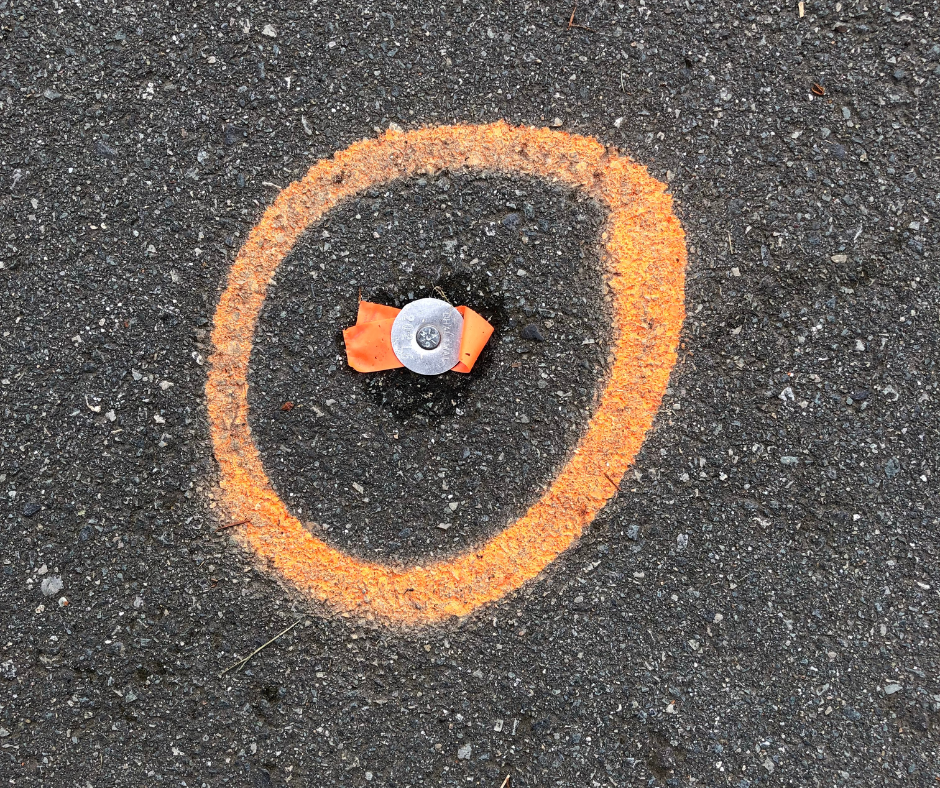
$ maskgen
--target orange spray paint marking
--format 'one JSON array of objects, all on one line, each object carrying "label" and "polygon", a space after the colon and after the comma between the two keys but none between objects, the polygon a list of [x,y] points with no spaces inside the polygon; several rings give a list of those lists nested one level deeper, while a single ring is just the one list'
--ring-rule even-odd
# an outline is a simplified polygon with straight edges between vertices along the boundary
[{"label": "orange spray paint marking", "polygon": [[[301,591],[334,610],[407,625],[429,624],[466,614],[519,588],[571,546],[610,498],[638,452],[658,410],[673,365],[684,315],[685,242],[664,185],[650,176],[644,168],[592,138],[501,123],[434,127],[362,141],[313,166],[302,180],[285,187],[250,234],[232,266],[216,312],[212,337],[214,348],[206,387],[207,405],[224,506],[233,519],[251,518],[234,536]],[[270,485],[248,425],[248,369],[254,331],[274,271],[306,229],[345,200],[398,179],[445,170],[482,170],[504,174],[534,176],[580,190],[608,208],[600,255],[613,299],[613,360],[609,379],[585,434],[545,494],[524,515],[483,544],[453,558],[401,569],[353,557],[314,537],[289,510]]]}]

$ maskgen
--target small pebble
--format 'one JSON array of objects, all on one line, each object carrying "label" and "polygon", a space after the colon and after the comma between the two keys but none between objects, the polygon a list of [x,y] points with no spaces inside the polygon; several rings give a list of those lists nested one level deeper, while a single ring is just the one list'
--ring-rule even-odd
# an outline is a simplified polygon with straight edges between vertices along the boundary
[{"label": "small pebble", "polygon": [[47,597],[53,596],[62,590],[64,586],[64,584],[60,577],[56,575],[52,575],[43,579],[41,583],[40,589],[43,595]]},{"label": "small pebble", "polygon": [[525,326],[521,331],[520,336],[524,339],[539,342],[544,342],[545,338],[538,325],[533,323]]},{"label": "small pebble", "polygon": [[102,140],[96,140],[93,146],[96,153],[101,156],[107,158],[115,158],[117,155],[117,150],[112,146]]}]

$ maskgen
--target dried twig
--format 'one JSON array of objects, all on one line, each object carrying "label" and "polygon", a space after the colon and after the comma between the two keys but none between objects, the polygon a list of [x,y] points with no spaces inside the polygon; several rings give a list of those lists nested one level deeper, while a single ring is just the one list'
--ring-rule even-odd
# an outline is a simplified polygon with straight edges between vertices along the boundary
[{"label": "dried twig", "polygon": [[246,519],[236,522],[220,526],[216,529],[216,533],[217,532],[249,523],[251,521]]},{"label": "dried twig", "polygon": [[605,472],[603,475],[612,486],[619,492],[620,490],[620,486],[612,480],[610,476]]},{"label": "dried twig", "polygon": [[579,24],[575,23],[574,21],[577,8],[577,2],[575,2],[571,14],[568,24],[568,29],[576,28],[586,30],[590,32],[594,32],[592,28]]},{"label": "dried twig", "polygon": [[273,643],[299,624],[301,620],[297,620],[261,646],[256,649],[247,656],[232,665],[218,674],[220,678],[230,671],[244,665],[253,657],[265,648]]},{"label": "dried twig", "polygon": [[511,775],[507,775],[502,783],[499,788],[509,788],[511,779]]}]

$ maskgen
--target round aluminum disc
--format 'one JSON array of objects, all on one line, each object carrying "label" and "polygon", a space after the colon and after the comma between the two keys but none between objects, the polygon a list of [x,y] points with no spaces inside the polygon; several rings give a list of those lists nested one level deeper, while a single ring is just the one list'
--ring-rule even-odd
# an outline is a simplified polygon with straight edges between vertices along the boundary
[{"label": "round aluminum disc", "polygon": [[454,307],[442,300],[431,298],[423,298],[406,305],[396,317],[391,330],[391,340],[394,353],[406,368],[416,373],[424,375],[437,375],[452,369],[459,361],[460,344],[463,330],[463,317]]}]

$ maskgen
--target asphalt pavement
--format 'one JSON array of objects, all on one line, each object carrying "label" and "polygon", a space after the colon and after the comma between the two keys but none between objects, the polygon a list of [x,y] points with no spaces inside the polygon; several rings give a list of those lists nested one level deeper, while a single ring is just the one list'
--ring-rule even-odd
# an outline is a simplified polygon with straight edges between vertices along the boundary
[{"label": "asphalt pavement", "polygon": [[[620,2],[558,3],[158,3],[142,6],[0,0],[0,778],[14,786],[721,786],[935,786],[940,779],[940,493],[940,273],[936,260],[940,166],[940,34],[936,4]],[[591,136],[633,158],[668,187],[687,238],[686,318],[676,364],[656,421],[620,489],[575,545],[521,589],[460,619],[414,629],[332,611],[305,597],[243,548],[219,502],[205,391],[214,312],[237,251],[275,197],[319,160],[390,129],[502,121]],[[492,537],[536,501],[582,437],[609,370],[610,306],[597,251],[605,213],[581,193],[534,177],[441,171],[360,194],[311,227],[277,271],[254,338],[248,394],[251,430],[273,487],[319,539],[360,558],[403,565],[460,554]],[[473,374],[424,379],[402,370],[366,376],[345,366],[340,332],[353,322],[359,295],[389,305],[437,294],[485,313],[497,330]]]}]

